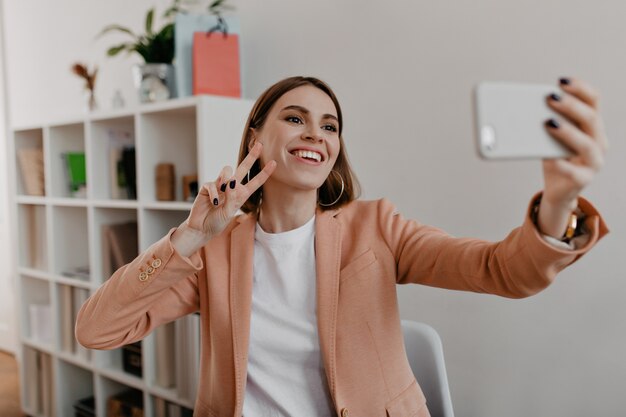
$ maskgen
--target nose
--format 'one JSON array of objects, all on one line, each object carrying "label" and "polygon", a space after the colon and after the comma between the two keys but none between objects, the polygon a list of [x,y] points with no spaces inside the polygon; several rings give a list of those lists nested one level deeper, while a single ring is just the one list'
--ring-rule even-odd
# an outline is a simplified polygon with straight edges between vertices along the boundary
[{"label": "nose", "polygon": [[324,140],[324,136],[313,127],[314,128],[307,129],[302,135],[302,139],[315,143],[322,143]]}]

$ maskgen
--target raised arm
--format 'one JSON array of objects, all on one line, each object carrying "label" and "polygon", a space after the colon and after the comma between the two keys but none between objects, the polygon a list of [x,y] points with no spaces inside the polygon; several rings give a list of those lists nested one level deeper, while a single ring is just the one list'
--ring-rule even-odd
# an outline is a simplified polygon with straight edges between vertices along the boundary
[{"label": "raised arm", "polygon": [[[177,228],[172,229],[168,234],[141,254],[137,258],[114,273],[84,304],[78,314],[75,332],[77,339],[83,346],[100,349],[112,349],[142,339],[159,325],[169,322],[199,309],[198,280],[203,278],[207,255],[203,249],[209,240],[223,231],[249,196],[265,182],[275,168],[275,162],[271,161],[249,183],[242,185],[241,180],[259,156],[262,144],[258,143],[238,167],[234,176],[230,167],[223,168],[216,181],[207,183],[202,186],[186,221]],[[220,192],[216,191],[218,185],[229,184],[220,188]]]}]

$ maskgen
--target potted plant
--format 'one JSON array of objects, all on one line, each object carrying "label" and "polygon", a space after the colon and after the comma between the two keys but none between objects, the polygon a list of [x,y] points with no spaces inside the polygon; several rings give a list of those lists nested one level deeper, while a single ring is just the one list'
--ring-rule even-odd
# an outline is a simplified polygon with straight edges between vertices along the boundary
[{"label": "potted plant", "polygon": [[[149,9],[145,17],[145,33],[138,35],[126,27],[114,24],[104,28],[98,36],[111,32],[121,32],[130,36],[132,40],[110,47],[106,55],[113,57],[124,51],[128,53],[138,53],[143,59],[145,63],[133,66],[133,74],[135,83],[138,88],[141,102],[148,102],[164,100],[176,96],[176,90],[173,61],[175,53],[174,24],[175,16],[179,13],[186,13],[187,9],[181,0],[173,0],[171,6],[161,15],[162,25],[159,30],[154,29],[155,8]],[[223,11],[233,7],[226,4],[227,0],[212,0],[208,7],[208,12],[217,17],[219,25],[213,28],[207,28],[208,31],[221,31],[226,33],[226,29],[222,15]]]}]

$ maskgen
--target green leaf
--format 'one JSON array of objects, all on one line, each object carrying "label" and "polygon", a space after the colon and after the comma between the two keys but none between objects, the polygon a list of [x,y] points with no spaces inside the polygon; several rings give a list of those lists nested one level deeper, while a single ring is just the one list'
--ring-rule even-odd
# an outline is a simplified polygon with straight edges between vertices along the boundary
[{"label": "green leaf", "polygon": [[146,17],[145,28],[148,35],[152,34],[152,28],[154,13],[154,8],[153,8],[149,10]]},{"label": "green leaf", "polygon": [[176,6],[172,6],[164,12],[163,17],[164,18],[170,18],[171,16],[175,16],[180,10],[180,8]]},{"label": "green leaf", "polygon": [[108,49],[107,54],[109,56],[115,56],[121,52],[122,51],[126,49],[132,50],[134,44],[126,43],[118,45],[112,47]]},{"label": "green leaf", "polygon": [[113,31],[118,31],[126,33],[130,35],[135,38],[137,38],[137,36],[129,29],[125,27],[118,25],[113,24],[115,25],[108,25],[96,36],[99,37],[106,33]]}]

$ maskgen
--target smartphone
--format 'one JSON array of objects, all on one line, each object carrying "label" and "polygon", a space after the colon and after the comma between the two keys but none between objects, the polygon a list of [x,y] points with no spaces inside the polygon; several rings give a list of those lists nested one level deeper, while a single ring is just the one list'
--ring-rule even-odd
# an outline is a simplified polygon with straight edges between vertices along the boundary
[{"label": "smartphone", "polygon": [[532,159],[559,158],[571,156],[571,151],[561,144],[548,133],[544,125],[546,120],[553,118],[559,121],[563,118],[557,113],[548,107],[545,99],[552,93],[562,94],[557,86],[537,84],[531,84],[507,82],[481,82],[474,87],[473,100],[475,135],[479,155],[486,159]]}]

